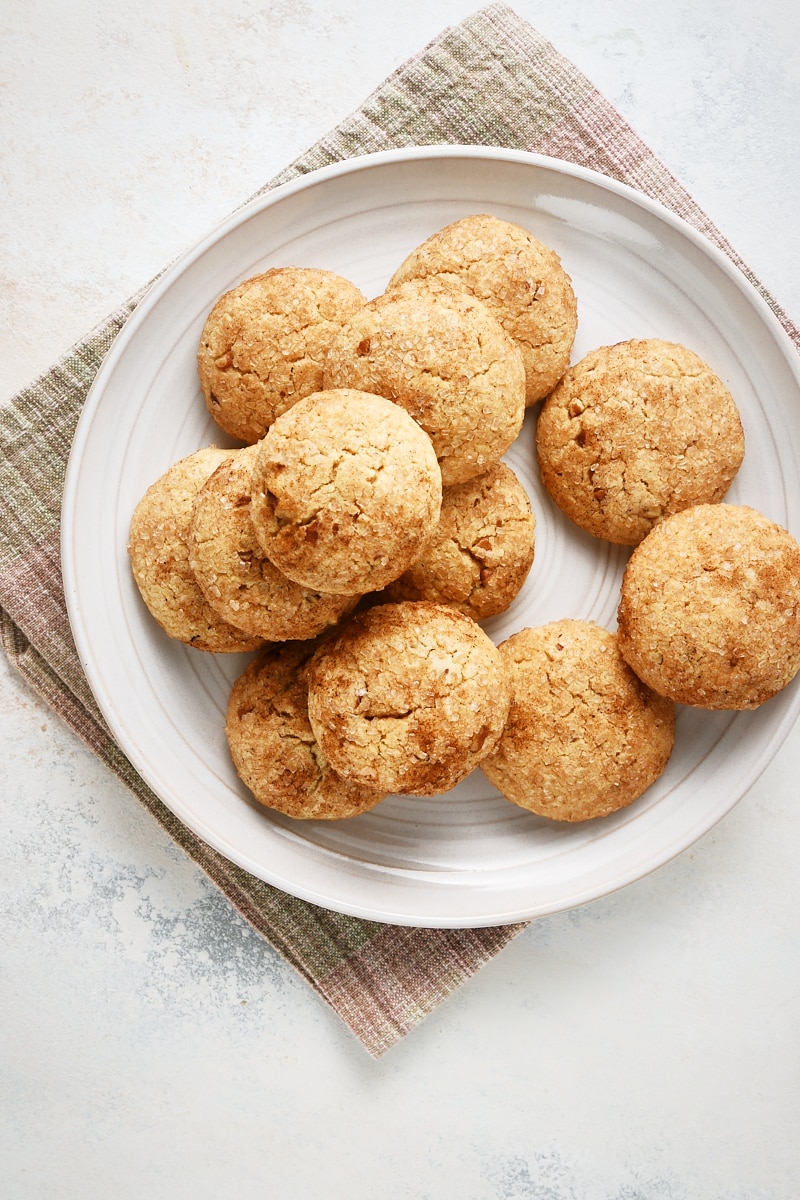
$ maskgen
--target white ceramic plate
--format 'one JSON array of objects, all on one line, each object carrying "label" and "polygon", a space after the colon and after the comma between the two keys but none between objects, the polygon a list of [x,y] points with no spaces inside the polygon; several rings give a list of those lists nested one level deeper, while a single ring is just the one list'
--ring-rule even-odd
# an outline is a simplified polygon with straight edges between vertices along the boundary
[{"label": "white ceramic plate", "polygon": [[[301,178],[242,209],[172,268],[149,292],[112,346],[85,405],[70,458],[63,511],[63,570],[69,613],[81,661],[98,702],[122,749],[156,793],[200,837],[243,868],[286,891],[329,908],[383,921],[445,927],[501,924],[570,908],[634,881],[687,848],[730,810],[769,762],[797,715],[800,693],[794,685],[752,714],[679,712],[675,753],[663,777],[636,804],[609,818],[574,826],[542,820],[505,802],[478,771],[451,793],[434,799],[391,797],[369,814],[344,822],[292,822],[257,806],[237,780],[228,756],[223,727],[228,688],[245,663],[241,657],[209,656],[168,640],[147,614],[130,575],[126,547],[130,515],[147,486],[179,458],[221,437],[206,413],[196,378],[195,353],[205,317],[219,295],[246,277],[277,264],[331,268],[376,296],[407,252],[450,220],[481,210],[521,223],[559,252],[579,298],[579,328],[573,360],[597,346],[632,337],[656,336],[685,343],[707,360],[735,394],[746,429],[746,459],[728,499],[753,505],[794,532],[800,531],[800,380],[794,350],[767,306],[725,257],[676,217],[631,190],[585,170],[525,153],[470,147],[433,147],[389,152],[346,162]],[[497,642],[521,627],[571,615],[613,627],[626,551],[585,536],[555,509],[538,483],[531,414],[508,459],[529,490],[538,523],[535,563],[524,590],[507,613],[485,624]]]}]

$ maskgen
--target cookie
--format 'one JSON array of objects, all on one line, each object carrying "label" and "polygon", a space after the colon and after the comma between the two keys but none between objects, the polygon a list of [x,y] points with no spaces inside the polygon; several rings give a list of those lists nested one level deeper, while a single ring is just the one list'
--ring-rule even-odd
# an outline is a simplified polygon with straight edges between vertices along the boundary
[{"label": "cookie", "polygon": [[263,641],[222,619],[206,600],[195,578],[189,562],[188,539],[194,498],[214,470],[231,457],[233,451],[208,447],[178,461],[149,487],[135,508],[131,521],[128,550],[134,580],[150,613],[169,636],[201,650],[213,652],[242,652],[259,648]]},{"label": "cookie", "polygon": [[289,266],[272,269],[250,278],[221,296],[209,313],[200,340],[197,362],[200,385],[209,413],[224,432],[249,444],[259,441],[275,418],[300,398],[322,388],[322,365],[328,344],[341,325],[367,299],[355,285],[335,273],[320,269]]},{"label": "cookie", "polygon": [[784,688],[800,670],[800,546],[788,531],[751,507],[727,504],[699,505],[663,520],[634,550],[623,575],[618,616],[620,647],[627,662],[650,687],[680,703],[707,709],[753,709]]},{"label": "cookie", "polygon": [[659,339],[639,339],[597,348],[568,370],[539,413],[536,440],[542,480],[553,500],[576,524],[596,536],[618,544],[635,545],[664,517],[696,504],[718,502],[725,495],[744,458],[744,435],[737,407],[729,391],[706,363],[686,347]]},{"label": "cookie", "polygon": [[218,467],[200,490],[194,501],[188,542],[190,566],[209,605],[232,624],[253,635],[269,641],[312,639],[335,623],[356,604],[357,597],[326,594],[312,591],[288,579],[263,554],[250,517],[251,480],[258,444],[239,450]]},{"label": "cookie", "polygon": [[535,521],[527,494],[511,468],[500,462],[478,478],[443,490],[442,510],[437,528],[417,561],[383,592],[387,600],[424,600],[448,604],[476,620],[482,620],[506,611],[525,582],[534,559]]},{"label": "cookie", "polygon": [[326,388],[349,387],[382,395],[402,406],[429,435],[434,446],[445,486],[465,481],[480,474],[504,455],[521,430],[525,407],[525,379],[521,353],[486,306],[459,288],[427,281],[412,281],[372,300],[351,316],[330,344],[323,378]]},{"label": "cookie", "polygon": [[318,649],[309,667],[309,719],[322,752],[338,773],[365,786],[394,793],[432,795],[447,791],[467,775],[494,747],[504,727],[510,701],[510,689],[507,667],[493,643],[474,621],[451,608],[426,602],[379,605],[354,617]]},{"label": "cookie", "polygon": [[238,775],[260,804],[297,819],[343,819],[368,811],[383,799],[384,795],[343,779],[332,770],[317,744],[308,719],[307,666],[316,646],[315,641],[270,646],[255,658],[233,684],[227,706],[226,733],[230,754]]},{"label": "cookie", "polygon": [[632,803],[662,774],[674,745],[674,705],[645,686],[622,659],[615,635],[588,621],[564,620],[517,632],[498,647],[512,674],[513,699],[505,730],[495,751],[480,766],[486,776],[511,803],[556,821],[578,822],[608,815]]},{"label": "cookie", "polygon": [[389,289],[410,279],[422,279],[434,276],[454,280],[489,307],[521,349],[526,377],[526,402],[528,407],[550,393],[568,366],[577,327],[577,305],[571,282],[556,252],[519,225],[487,214],[475,214],[453,222],[426,240],[403,261],[390,280]]},{"label": "cookie", "polygon": [[346,388],[317,393],[300,401],[276,420],[260,443],[253,474],[251,515],[263,552],[285,575],[306,587],[323,592],[355,595],[382,588],[403,572],[417,558],[439,519],[441,504],[441,474],[430,439],[402,407],[384,398]]}]

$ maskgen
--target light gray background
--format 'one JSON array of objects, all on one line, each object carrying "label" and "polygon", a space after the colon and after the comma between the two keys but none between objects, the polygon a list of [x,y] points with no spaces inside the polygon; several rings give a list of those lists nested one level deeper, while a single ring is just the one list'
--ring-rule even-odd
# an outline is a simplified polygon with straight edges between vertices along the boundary
[{"label": "light gray background", "polygon": [[[624,892],[575,912],[539,921],[377,1064],[300,978],[244,924],[129,795],[14,677],[0,662],[0,939],[0,1125],[1,1195],[13,1200],[257,1197],[429,1200],[796,1200],[799,1173],[798,902],[800,729],[795,731],[763,777],[727,819],[690,852]],[[476,4],[411,0],[389,7],[362,0],[231,0],[223,6],[177,0],[132,0],[124,5],[7,0],[0,8],[0,189],[0,399],[15,393],[117,305],[357,105],[390,71]],[[589,75],[693,194],[790,314],[800,320],[799,148],[800,20],[795,0],[520,2],[514,7]]]}]

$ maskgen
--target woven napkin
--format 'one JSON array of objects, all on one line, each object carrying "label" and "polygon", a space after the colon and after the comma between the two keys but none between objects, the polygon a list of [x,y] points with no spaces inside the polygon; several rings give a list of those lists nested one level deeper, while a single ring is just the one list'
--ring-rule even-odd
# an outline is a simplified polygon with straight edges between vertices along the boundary
[{"label": "woven napkin", "polygon": [[[284,894],[228,862],[183,826],[142,781],[111,738],[80,669],[66,615],[59,563],[59,521],[65,467],[77,418],[101,361],[146,289],[141,290],[61,359],[53,368],[0,410],[0,630],[5,651],[26,680],[128,786],[160,824],[222,890],[236,908],[313,986],[374,1057],[384,1053],[523,929],[523,924],[496,928],[441,931],[380,924],[334,913]],[[354,113],[261,190],[354,155],[418,144],[482,144],[524,149],[575,162],[633,186],[677,212],[724,250],[761,292],[800,350],[800,334],[697,205],[583,74],[507,6],[493,3],[444,33],[393,74]]]}]

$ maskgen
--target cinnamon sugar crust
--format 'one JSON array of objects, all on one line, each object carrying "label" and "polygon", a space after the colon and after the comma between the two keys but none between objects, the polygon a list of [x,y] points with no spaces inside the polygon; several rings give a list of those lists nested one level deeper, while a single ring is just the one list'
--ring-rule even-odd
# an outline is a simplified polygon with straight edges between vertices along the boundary
[{"label": "cinnamon sugar crust", "polygon": [[260,439],[278,415],[287,410],[296,400],[321,389],[324,358],[331,340],[346,319],[364,303],[366,298],[354,284],[332,272],[314,268],[288,266],[271,269],[246,280],[220,297],[206,319],[199,346],[197,362],[200,383],[208,411],[219,426],[231,436],[251,445]]},{"label": "cinnamon sugar crust", "polygon": [[130,525],[128,551],[134,580],[149,611],[167,635],[201,650],[220,653],[244,652],[258,648],[263,640],[227,622],[209,605],[198,584],[190,565],[188,543],[193,503],[196,495],[214,470],[232,456],[233,451],[207,446],[172,465],[145,493],[135,508]]},{"label": "cinnamon sugar crust", "polygon": [[557,821],[578,822],[609,815],[638,799],[663,772],[674,745],[674,705],[644,685],[621,657],[615,635],[590,622],[567,619],[519,631],[499,646],[512,675],[513,698],[507,724],[496,750],[480,765],[489,780],[514,804]]},{"label": "cinnamon sugar crust", "polygon": [[403,408],[384,398],[351,389],[335,389],[304,398],[278,418],[259,445],[252,480],[251,518],[264,553],[288,578],[316,591],[355,595],[382,588],[398,576],[417,558],[439,520],[442,493],[441,474],[431,440]]},{"label": "cinnamon sugar crust", "polygon": [[317,644],[313,641],[268,647],[251,662],[232,687],[227,708],[226,733],[230,752],[237,773],[259,803],[297,819],[344,819],[368,811],[383,799],[382,794],[341,778],[331,768],[316,741],[308,719],[307,667]]},{"label": "cinnamon sugar crust", "polygon": [[210,606],[228,621],[247,632],[269,641],[312,639],[337,622],[356,605],[357,597],[316,592],[290,580],[265,557],[257,538],[250,514],[253,468],[258,452],[258,445],[242,448],[217,468],[195,497],[188,541],[190,564],[199,585]]},{"label": "cinnamon sugar crust", "polygon": [[487,305],[522,352],[526,381],[526,404],[530,406],[550,393],[568,366],[577,328],[577,305],[572,285],[557,253],[519,225],[487,214],[475,214],[451,223],[414,249],[397,269],[389,282],[389,289],[410,279],[440,278],[454,282]]},{"label": "cinnamon sugar crust", "polygon": [[534,559],[535,520],[526,491],[510,467],[501,462],[477,478],[443,490],[442,510],[437,528],[417,561],[385,591],[386,598],[393,600],[425,600],[448,604],[476,620],[482,620],[506,611],[518,594],[528,575]]},{"label": "cinnamon sugar crust", "polygon": [[503,456],[520,432],[525,410],[525,379],[522,355],[488,307],[462,289],[434,279],[405,283],[374,299],[353,315],[333,340],[327,355],[324,377],[325,387],[351,387],[382,395],[403,407],[429,435],[437,455],[445,487],[478,476]]},{"label": "cinnamon sugar crust", "polygon": [[635,545],[664,517],[696,504],[719,502],[728,490],[744,457],[744,434],[737,406],[727,388],[702,359],[683,345],[653,338],[633,340],[595,349],[567,371],[539,413],[536,441],[542,481],[555,502],[574,522],[593,535],[618,544]]},{"label": "cinnamon sugar crust", "polygon": [[784,688],[800,670],[800,547],[790,532],[749,506],[718,504],[697,506],[665,519],[643,540],[630,557],[623,577],[618,615],[620,646],[626,661],[649,686],[680,703],[708,709],[754,709]]},{"label": "cinnamon sugar crust", "polygon": [[309,718],[322,751],[337,773],[367,786],[396,793],[434,795],[453,788],[493,749],[504,727],[511,696],[507,668],[496,647],[474,621],[450,608],[436,604],[406,602],[375,607],[354,617],[341,631],[337,631],[316,653],[309,668]]}]

